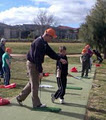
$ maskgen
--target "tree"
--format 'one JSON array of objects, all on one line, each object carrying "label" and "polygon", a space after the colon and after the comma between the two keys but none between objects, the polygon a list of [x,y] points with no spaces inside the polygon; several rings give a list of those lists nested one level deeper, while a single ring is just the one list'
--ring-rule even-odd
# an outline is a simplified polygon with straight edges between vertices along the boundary
[{"label": "tree", "polygon": [[44,31],[46,29],[51,26],[56,26],[58,24],[56,19],[54,15],[49,14],[48,12],[44,10],[40,10],[36,17],[35,19],[34,17],[34,22],[36,26],[36,29],[40,31],[39,32],[38,34],[42,34]]},{"label": "tree", "polygon": [[90,15],[87,15],[85,23],[82,24],[79,32],[79,37],[85,40],[85,42],[91,45],[91,46],[95,46],[98,49],[104,53],[104,57],[106,60],[106,1],[104,0],[97,0],[97,2],[92,10],[91,9]]}]

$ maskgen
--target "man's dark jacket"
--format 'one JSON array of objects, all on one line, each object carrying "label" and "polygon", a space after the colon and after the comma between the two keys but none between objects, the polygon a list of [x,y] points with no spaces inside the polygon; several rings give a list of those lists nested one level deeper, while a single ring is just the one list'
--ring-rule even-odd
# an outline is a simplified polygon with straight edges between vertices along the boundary
[{"label": "man's dark jacket", "polygon": [[27,60],[31,61],[30,62],[35,64],[40,74],[41,73],[42,73],[43,70],[42,65],[43,61],[44,63],[44,56],[47,55],[51,58],[57,60],[61,59],[60,58],[51,48],[46,41],[44,41],[43,37],[39,37],[33,41],[31,45],[30,49],[27,55]]}]

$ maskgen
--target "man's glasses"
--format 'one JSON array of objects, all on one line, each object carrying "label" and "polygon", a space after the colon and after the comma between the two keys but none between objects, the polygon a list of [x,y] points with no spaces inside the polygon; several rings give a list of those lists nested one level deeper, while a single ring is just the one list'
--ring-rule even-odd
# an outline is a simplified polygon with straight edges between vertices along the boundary
[{"label": "man's glasses", "polygon": [[52,39],[54,38],[50,35],[48,33],[47,36],[48,36]]}]

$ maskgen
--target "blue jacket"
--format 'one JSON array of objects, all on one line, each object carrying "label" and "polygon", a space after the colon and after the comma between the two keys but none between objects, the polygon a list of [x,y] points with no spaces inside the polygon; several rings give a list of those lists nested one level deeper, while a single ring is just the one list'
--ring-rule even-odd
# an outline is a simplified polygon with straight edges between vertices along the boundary
[{"label": "blue jacket", "polygon": [[28,60],[36,65],[37,69],[38,69],[39,73],[42,73],[43,69],[42,66],[43,61],[44,63],[44,56],[47,55],[51,58],[57,60],[61,59],[60,58],[51,48],[46,41],[43,41],[45,40],[41,37],[39,37],[33,41],[31,45],[30,49],[27,55],[27,60]]}]

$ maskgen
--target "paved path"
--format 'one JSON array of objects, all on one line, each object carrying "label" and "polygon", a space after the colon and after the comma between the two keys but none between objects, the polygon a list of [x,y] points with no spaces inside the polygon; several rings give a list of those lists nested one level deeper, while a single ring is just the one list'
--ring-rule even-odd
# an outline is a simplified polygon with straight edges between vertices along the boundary
[{"label": "paved path", "polygon": [[26,54],[11,54],[12,57],[26,57]]},{"label": "paved path", "polygon": [[[39,90],[39,95],[42,102],[47,104],[47,106],[54,107],[58,107],[62,109],[62,111],[58,113],[45,112],[37,111],[32,110],[31,98],[29,94],[29,96],[24,102],[24,107],[20,107],[17,103],[15,98],[11,99],[11,104],[6,106],[0,106],[0,120],[84,120],[84,117],[86,112],[86,108],[88,100],[89,94],[92,84],[94,74],[95,70],[95,66],[93,66],[92,71],[93,72],[89,73],[89,79],[86,79],[84,78],[80,80],[77,80],[71,77],[68,77],[68,86],[75,86],[84,88],[81,90],[77,90],[67,89],[66,91],[65,100],[66,104],[60,104],[58,100],[55,101],[55,103],[52,103],[51,100],[51,93],[53,93],[56,91],[57,87],[55,75],[51,75],[48,77],[44,77],[42,81],[42,84],[54,86],[53,88],[42,88],[41,91],[41,95]],[[73,67],[77,67],[78,71],[82,70],[80,65],[69,65],[69,70]],[[79,72],[77,73],[71,73],[72,75],[76,76],[80,76],[81,73]],[[70,71],[68,72],[70,73]]]},{"label": "paved path", "polygon": [[[26,57],[26,54],[11,54],[12,57]],[[71,55],[67,55],[68,57],[72,57],[70,56],[75,57],[80,57],[82,55],[80,54],[73,54]]]}]

